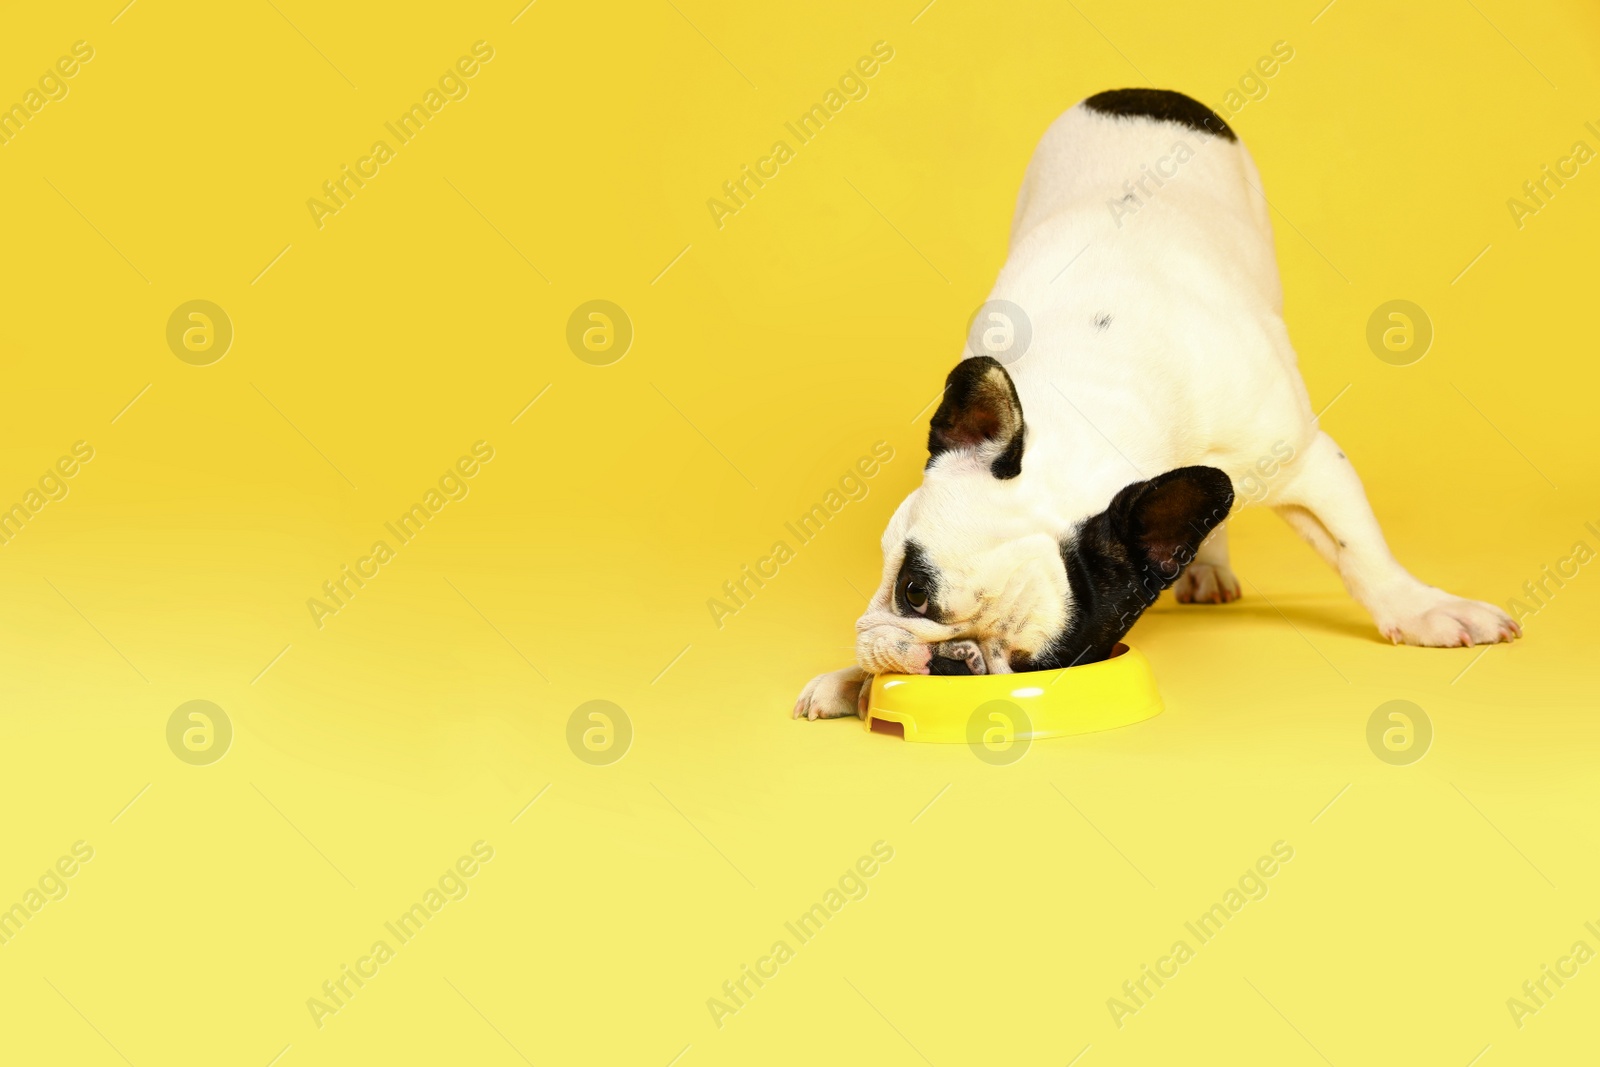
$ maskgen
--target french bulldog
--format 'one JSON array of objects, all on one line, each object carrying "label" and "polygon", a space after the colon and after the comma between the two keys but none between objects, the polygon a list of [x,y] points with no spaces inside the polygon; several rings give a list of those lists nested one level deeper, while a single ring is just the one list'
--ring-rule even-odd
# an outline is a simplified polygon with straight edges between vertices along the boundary
[{"label": "french bulldog", "polygon": [[[1165,90],[1127,89],[1099,93],[1070,108],[1046,131],[1027,169],[1013,218],[1008,257],[932,417],[923,482],[897,507],[882,538],[882,581],[856,625],[856,664],[812,679],[793,707],[793,716],[814,719],[864,714],[872,674],[973,674],[1055,669],[1106,659],[1148,606],[1169,586],[1182,603],[1226,603],[1240,598],[1241,586],[1230,566],[1225,522],[1236,506],[1270,506],[1332,566],[1384,636],[1396,643],[1444,647],[1513,640],[1521,629],[1496,606],[1451,595],[1414,577],[1392,557],[1350,459],[1317,424],[1286,328],[1267,203],[1252,156],[1220,116],[1188,96]],[[986,340],[986,313],[1010,348]]]}]

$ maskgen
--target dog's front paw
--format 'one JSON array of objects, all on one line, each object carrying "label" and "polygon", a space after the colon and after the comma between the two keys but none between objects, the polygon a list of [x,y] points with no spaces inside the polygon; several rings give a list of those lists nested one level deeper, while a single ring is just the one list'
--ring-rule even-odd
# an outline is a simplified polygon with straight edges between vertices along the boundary
[{"label": "dog's front paw", "polygon": [[985,659],[978,643],[970,639],[957,639],[943,642],[934,647],[933,657],[930,663],[930,674],[959,674],[963,672],[970,675],[982,675],[987,673]]},{"label": "dog's front paw", "polygon": [[1521,627],[1497,606],[1453,596],[1431,589],[1433,595],[1421,604],[1379,618],[1379,630],[1394,643],[1433,647],[1457,647],[1510,641],[1521,635]]},{"label": "dog's front paw", "polygon": [[843,717],[853,714],[865,718],[864,696],[869,690],[870,677],[858,667],[852,667],[820,675],[810,681],[803,689],[793,708],[792,717],[810,719]]},{"label": "dog's front paw", "polygon": [[1174,585],[1175,598],[1181,603],[1206,603],[1219,604],[1231,602],[1240,598],[1241,588],[1238,579],[1226,564],[1207,563],[1195,560],[1186,567]]}]

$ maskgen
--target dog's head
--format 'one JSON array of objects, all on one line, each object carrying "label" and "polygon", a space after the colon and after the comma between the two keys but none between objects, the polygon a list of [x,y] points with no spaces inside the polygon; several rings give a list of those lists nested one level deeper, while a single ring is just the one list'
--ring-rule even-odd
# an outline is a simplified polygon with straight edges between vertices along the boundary
[{"label": "dog's head", "polygon": [[[1160,591],[1172,584],[1208,534],[1226,518],[1234,498],[1230,480],[1220,469],[1198,466],[1181,468],[1123,487],[1104,509],[1063,532],[1048,500],[1041,500],[1023,475],[1027,430],[1018,393],[1007,371],[991,357],[974,357],[961,361],[948,377],[942,403],[932,418],[924,482],[898,507],[883,537],[884,569],[881,584],[857,625],[857,660],[868,673],[968,673],[970,667],[992,673],[1065,667],[1106,658]],[[975,643],[983,658],[957,660],[956,644]]]}]

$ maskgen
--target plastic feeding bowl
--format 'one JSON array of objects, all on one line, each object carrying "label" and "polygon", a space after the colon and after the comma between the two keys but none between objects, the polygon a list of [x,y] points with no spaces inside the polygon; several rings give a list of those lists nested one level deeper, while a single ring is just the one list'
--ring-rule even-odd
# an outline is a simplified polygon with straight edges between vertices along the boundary
[{"label": "plastic feeding bowl", "polygon": [[1082,734],[1130,725],[1154,717],[1164,708],[1148,659],[1136,649],[1119,643],[1107,660],[1058,670],[967,676],[884,674],[873,678],[865,727],[870,731],[901,736],[907,741],[991,746],[998,736],[1009,742]]}]

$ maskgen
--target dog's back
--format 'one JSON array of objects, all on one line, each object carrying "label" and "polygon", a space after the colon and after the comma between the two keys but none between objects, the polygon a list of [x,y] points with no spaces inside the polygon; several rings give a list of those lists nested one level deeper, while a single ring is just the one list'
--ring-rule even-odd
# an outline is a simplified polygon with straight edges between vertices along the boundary
[{"label": "dog's back", "polygon": [[[1311,428],[1309,410],[1285,327],[1268,210],[1254,163],[1234,132],[1212,110],[1182,94],[1159,90],[1115,90],[1087,98],[1057,119],[1043,136],[1028,167],[1014,216],[1010,253],[992,295],[1019,305],[1032,320],[1033,350],[1009,367],[1041,447],[1057,437],[1062,469],[1081,481],[1095,467],[1106,471],[1106,483],[1091,495],[1114,491],[1129,474],[1129,462],[1144,471],[1208,462],[1237,477],[1282,438],[1296,447]],[[1107,436],[1120,452],[1086,464],[1085,449],[1105,453]]]}]

